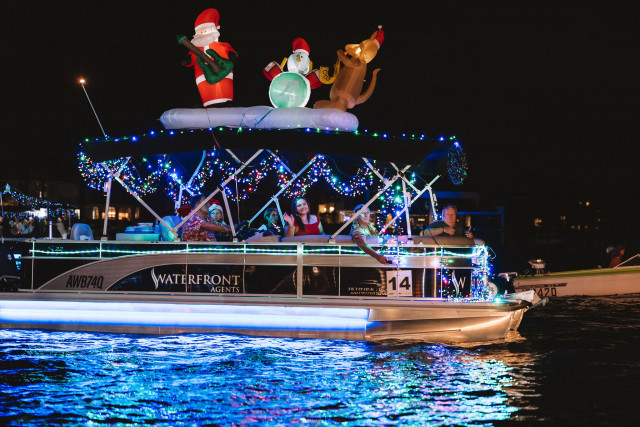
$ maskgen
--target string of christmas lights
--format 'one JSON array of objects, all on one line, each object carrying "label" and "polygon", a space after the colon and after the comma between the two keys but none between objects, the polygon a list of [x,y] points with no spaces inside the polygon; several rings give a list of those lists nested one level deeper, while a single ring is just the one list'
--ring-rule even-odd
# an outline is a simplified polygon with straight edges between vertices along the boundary
[{"label": "string of christmas lights", "polygon": [[[90,188],[102,190],[110,175],[118,173],[121,180],[138,196],[151,194],[161,189],[175,202],[182,195],[180,202],[184,202],[193,194],[201,194],[203,187],[211,180],[215,178],[222,182],[235,173],[238,166],[221,158],[216,149],[206,153],[205,161],[196,175],[189,184],[185,178],[185,173],[175,166],[168,155],[160,155],[154,163],[145,157],[137,166],[127,158],[121,158],[100,163],[94,162],[82,150],[78,154],[78,166],[81,175]],[[367,191],[379,191],[381,184],[376,182],[374,175],[368,168],[360,168],[354,176],[348,176],[331,167],[323,155],[318,155],[314,163],[285,190],[284,195],[289,198],[304,196],[311,186],[322,180],[328,183],[332,189],[342,195],[354,197],[361,195]],[[245,199],[256,192],[261,181],[270,174],[276,173],[279,187],[284,188],[293,178],[274,155],[269,154],[255,167],[247,167],[235,177],[235,185],[225,186],[225,192],[232,200]],[[468,166],[465,154],[454,136],[447,139],[453,144],[449,152],[447,169],[452,181],[459,186],[466,178]],[[395,216],[404,205],[401,188],[396,186],[387,190],[380,199],[382,215],[378,221],[380,226],[390,215]],[[424,135],[402,134],[402,139],[421,141],[426,140]],[[114,142],[125,140],[138,141],[138,136],[106,139]],[[389,138],[386,133],[373,132],[367,135],[371,137]],[[367,130],[353,133],[360,136],[366,134]],[[169,135],[186,132],[168,131]],[[141,136],[155,136],[154,131]],[[446,141],[444,137],[439,137],[440,142]],[[247,130],[240,129],[235,132],[242,132]],[[415,173],[411,179],[415,183]],[[226,129],[219,128],[220,133]]]},{"label": "string of christmas lights", "polygon": [[[76,207],[72,205],[52,202],[39,198],[28,196],[6,184],[3,190],[3,194],[7,194],[16,201],[19,205],[32,210],[47,209],[49,218],[52,218],[65,214],[76,217]],[[8,214],[11,216],[21,218],[22,216],[27,217],[27,215],[13,214]]]}]

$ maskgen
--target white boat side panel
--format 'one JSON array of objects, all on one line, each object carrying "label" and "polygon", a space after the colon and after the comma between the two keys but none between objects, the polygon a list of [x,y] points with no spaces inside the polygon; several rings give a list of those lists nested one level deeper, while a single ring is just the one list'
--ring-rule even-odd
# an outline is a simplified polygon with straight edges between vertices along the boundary
[{"label": "white boat side panel", "polygon": [[547,276],[514,278],[514,287],[516,291],[520,291],[533,289],[541,297],[556,297],[578,295],[599,296],[621,294],[640,293],[640,270],[635,269],[625,273],[619,270],[611,270],[607,269],[593,274],[575,272],[575,274],[560,274]]}]

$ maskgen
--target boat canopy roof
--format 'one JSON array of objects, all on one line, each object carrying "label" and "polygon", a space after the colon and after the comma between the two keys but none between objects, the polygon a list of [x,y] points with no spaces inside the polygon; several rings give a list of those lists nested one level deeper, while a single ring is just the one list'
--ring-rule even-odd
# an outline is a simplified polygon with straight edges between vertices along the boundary
[{"label": "boat canopy roof", "polygon": [[428,159],[440,159],[446,155],[451,145],[450,139],[443,141],[421,137],[396,137],[379,134],[309,130],[273,130],[216,128],[210,129],[152,132],[141,136],[102,140],[86,141],[81,144],[82,150],[94,161],[105,161],[130,156],[177,153],[219,148],[234,150],[250,150],[265,149],[292,152],[319,154],[334,156],[363,157],[373,160],[386,161],[404,165],[417,165]]}]

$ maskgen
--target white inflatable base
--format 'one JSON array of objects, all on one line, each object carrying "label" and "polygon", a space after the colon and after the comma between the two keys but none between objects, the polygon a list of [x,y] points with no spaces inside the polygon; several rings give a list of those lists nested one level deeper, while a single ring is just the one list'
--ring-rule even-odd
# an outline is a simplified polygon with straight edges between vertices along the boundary
[{"label": "white inflatable base", "polygon": [[358,129],[358,120],[356,116],[350,113],[331,108],[323,109],[312,109],[304,107],[292,108],[275,108],[267,106],[254,106],[252,107],[212,108],[188,109],[184,108],[171,109],[163,113],[160,120],[165,129],[199,129],[216,127],[220,126],[234,128],[279,129],[305,129],[334,130],[352,132]]}]

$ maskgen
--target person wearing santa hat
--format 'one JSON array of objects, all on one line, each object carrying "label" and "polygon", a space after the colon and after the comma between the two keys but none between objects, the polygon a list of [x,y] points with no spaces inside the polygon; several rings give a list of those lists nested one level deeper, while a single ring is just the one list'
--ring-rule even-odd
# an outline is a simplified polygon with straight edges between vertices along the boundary
[{"label": "person wearing santa hat", "polygon": [[[218,224],[215,224],[209,221],[209,206],[205,203],[198,211],[194,213],[184,225],[182,239],[186,241],[217,241],[215,234],[217,232],[225,232],[230,233],[229,227]],[[195,208],[203,202],[206,196],[200,195],[196,195],[192,197],[190,207]]]},{"label": "person wearing santa hat", "polygon": [[224,218],[223,209],[219,201],[215,199],[210,199],[209,204],[208,212],[212,224],[218,225],[224,228],[215,232],[215,236],[218,241],[230,241],[230,230],[227,223],[222,219]]},{"label": "person wearing santa hat", "polygon": [[196,82],[204,107],[216,106],[233,101],[233,65],[237,58],[237,54],[230,44],[219,41],[219,13],[216,9],[210,8],[202,12],[197,18],[194,25],[195,35],[190,42],[211,57],[216,63],[221,65],[219,72],[214,70],[193,52],[189,52],[190,59],[185,62],[184,66],[194,67]]}]

